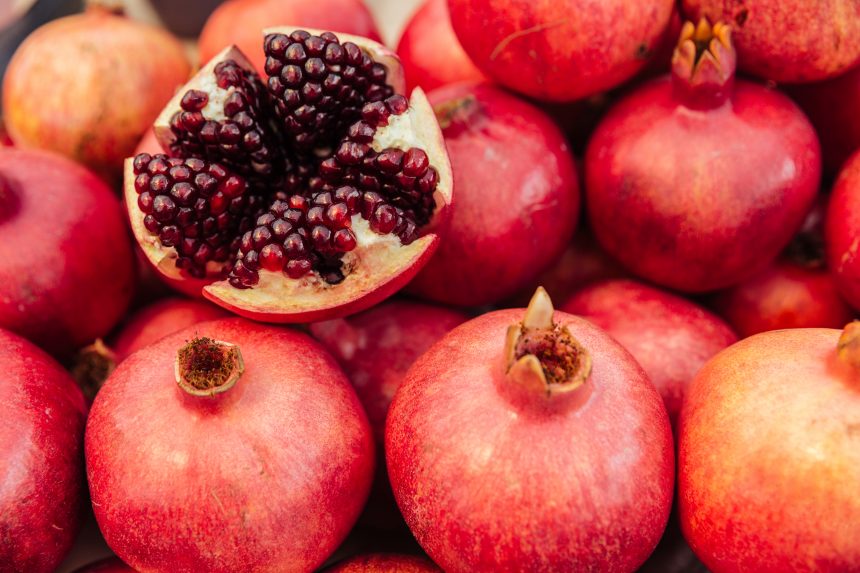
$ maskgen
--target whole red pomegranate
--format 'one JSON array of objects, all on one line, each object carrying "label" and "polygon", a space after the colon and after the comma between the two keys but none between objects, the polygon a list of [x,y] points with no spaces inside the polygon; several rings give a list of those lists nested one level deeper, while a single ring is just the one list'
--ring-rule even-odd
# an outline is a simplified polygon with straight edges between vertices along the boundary
[{"label": "whole red pomegranate", "polygon": [[173,297],[156,302],[138,311],[128,319],[113,340],[111,346],[118,362],[122,361],[134,352],[178,331],[203,322],[227,317],[229,313],[207,302]]},{"label": "whole red pomegranate", "polygon": [[774,81],[790,83],[816,81],[841,74],[860,62],[860,4],[852,0],[820,0],[813,2],[802,0],[682,0],[683,12],[691,19],[707,18],[712,21],[731,22],[736,32],[736,40],[740,66],[743,71]]},{"label": "whole red pomegranate", "polygon": [[426,0],[407,24],[400,38],[396,51],[403,63],[407,84],[411,86],[420,86],[428,91],[444,85],[465,81],[479,81],[484,79],[484,75],[478,70],[463,50],[451,26],[447,0]]},{"label": "whole red pomegranate", "polygon": [[134,284],[134,261],[119,202],[109,188],[92,173],[62,157],[44,152],[0,148],[0,261],[0,326],[17,332],[54,354],[63,356],[105,334],[119,321],[131,298]]},{"label": "whole red pomegranate", "polygon": [[441,569],[425,558],[411,555],[385,554],[380,553],[354,557],[325,570],[326,573],[441,573]]},{"label": "whole red pomegranate", "polygon": [[860,115],[856,114],[855,104],[860,98],[860,66],[830,80],[809,84],[789,86],[788,92],[799,104],[814,125],[821,141],[824,167],[828,173],[836,173],[855,150],[860,149]]},{"label": "whole red pomegranate", "polygon": [[85,490],[82,446],[87,408],[82,394],[69,375],[45,353],[27,341],[7,331],[0,330],[0,359],[4,374],[0,379],[0,455],[3,478],[0,482],[0,570],[13,572],[50,573],[55,570],[71,547],[80,524]]},{"label": "whole red pomegranate", "polygon": [[362,517],[363,522],[388,529],[405,528],[393,498],[385,466],[383,444],[386,417],[390,404],[408,369],[430,346],[468,318],[464,313],[442,307],[403,300],[397,300],[382,304],[352,317],[310,324],[311,332],[333,355],[343,368],[354,388],[367,414],[377,442],[379,460],[370,496]]},{"label": "whole red pomegranate", "polygon": [[854,309],[860,309],[860,257],[858,257],[858,246],[860,246],[860,152],[853,155],[845,165],[835,183],[828,207],[825,226],[825,240],[828,266],[833,272],[837,287],[842,295]]},{"label": "whole red pomegranate", "polygon": [[800,226],[817,193],[821,168],[820,148],[814,130],[796,106],[780,92],[734,78],[735,56],[729,27],[719,22],[712,27],[704,19],[697,25],[685,23],[674,57],[672,76],[644,85],[617,104],[602,121],[589,145],[586,157],[586,189],[590,223],[603,247],[633,272],[660,285],[688,292],[708,291],[733,285],[755,274],[774,259]]},{"label": "whole red pomegranate", "polygon": [[442,134],[431,107],[420,88],[413,91],[411,100],[402,95],[402,69],[395,54],[372,40],[328,32],[275,28],[264,33],[265,83],[238,48],[226,48],[177,93],[156,121],[153,131],[166,154],[141,153],[126,162],[125,197],[132,228],[144,255],[168,284],[187,294],[201,295],[243,316],[267,322],[308,322],[342,316],[369,308],[405,286],[435,252],[447,222],[452,188],[452,175]]},{"label": "whole red pomegranate", "polygon": [[372,432],[355,394],[332,358],[315,342],[304,334],[232,319],[202,323],[168,337],[130,356],[117,368],[97,396],[88,421],[86,436],[87,469],[95,516],[108,544],[125,562],[142,571],[310,571],[322,564],[349,532],[366,499],[373,473],[374,455]]},{"label": "whole red pomegranate", "polygon": [[130,20],[93,4],[84,14],[70,16],[48,23],[27,37],[12,57],[3,82],[3,117],[12,138],[18,146],[53,150],[82,163],[112,181],[120,176],[124,159],[130,155],[141,137],[176,90],[188,77],[190,69],[181,43],[164,30]]},{"label": "whole red pomegranate", "polygon": [[136,573],[135,570],[124,563],[119,559],[115,557],[111,557],[85,566],[75,571],[75,573]]},{"label": "whole red pomegranate", "polygon": [[504,86],[538,99],[554,101],[572,101],[596,94],[619,85],[632,77],[647,64],[669,23],[674,6],[674,0],[642,0],[635,2],[608,0],[597,3],[580,0],[563,0],[559,2],[534,2],[530,0],[448,0],[452,24],[460,43],[479,69]]},{"label": "whole red pomegranate", "polygon": [[410,292],[441,303],[468,306],[491,304],[511,295],[534,279],[557,259],[571,239],[577,223],[580,197],[575,163],[563,135],[546,115],[531,105],[487,84],[460,84],[437,89],[429,95],[440,122],[454,172],[454,185],[459,191],[449,227],[436,254],[410,285]]},{"label": "whole red pomegranate", "polygon": [[654,549],[666,524],[672,500],[674,466],[671,427],[660,397],[632,356],[600,329],[580,318],[554,311],[546,292],[540,288],[526,310],[502,310],[482,315],[462,325],[438,342],[413,365],[395,396],[387,420],[385,450],[394,495],[411,530],[432,559],[449,573],[467,572],[634,571]]},{"label": "whole red pomegranate", "polygon": [[809,328],[816,327],[833,328],[840,327],[853,319],[855,313],[839,294],[832,274],[824,266],[807,266],[788,259],[782,259],[747,281],[718,294],[714,301],[714,307],[732,326],[740,336],[745,337],[765,331],[792,328]]},{"label": "whole red pomegranate", "polygon": [[860,570],[860,501],[860,450],[857,446],[860,410],[860,324],[852,323],[841,333],[834,329],[790,329],[762,333],[744,340],[717,355],[699,373],[688,390],[680,421],[679,468],[680,517],[684,535],[699,558],[715,573],[754,571],[764,573],[791,572],[840,573]]},{"label": "whole red pomegranate", "polygon": [[228,0],[219,6],[209,17],[200,34],[198,45],[201,60],[204,64],[228,46],[234,45],[247,55],[259,73],[264,73],[266,57],[262,49],[261,30],[275,26],[292,26],[324,29],[336,32],[361,36],[378,41],[380,37],[370,12],[362,0]]},{"label": "whole red pomegranate", "polygon": [[632,280],[615,280],[595,284],[580,291],[561,306],[562,311],[581,316],[603,329],[625,347],[641,365],[662,397],[674,427],[687,386],[705,362],[721,350],[737,341],[737,337],[728,325],[718,317],[686,299]]}]

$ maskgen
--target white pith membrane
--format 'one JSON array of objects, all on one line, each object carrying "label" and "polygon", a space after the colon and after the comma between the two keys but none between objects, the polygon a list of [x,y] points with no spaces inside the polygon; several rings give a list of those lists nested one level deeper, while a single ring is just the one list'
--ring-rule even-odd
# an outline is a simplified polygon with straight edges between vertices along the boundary
[{"label": "white pith membrane", "polygon": [[[393,147],[404,150],[416,148],[424,151],[438,176],[438,183],[433,194],[435,208],[430,222],[420,228],[420,236],[405,246],[394,233],[382,235],[371,230],[369,222],[358,213],[351,216],[351,229],[357,240],[357,248],[343,254],[341,260],[344,280],[336,284],[327,283],[315,270],[295,280],[280,272],[258,268],[259,282],[249,289],[238,289],[225,280],[217,280],[202,289],[205,297],[238,313],[273,322],[293,322],[335,315],[339,307],[348,307],[345,312],[355,312],[391,294],[411,278],[430,257],[440,239],[434,231],[451,200],[452,175],[441,131],[424,92],[416,88],[410,97],[408,110],[403,114],[390,116],[388,124],[377,127],[371,147],[377,152]],[[214,70],[219,63],[230,59],[248,71],[254,68],[236,47],[231,47],[224,50],[198,72],[192,80],[180,89],[156,121],[154,131],[163,148],[167,149],[177,139],[170,126],[171,117],[179,110],[182,98],[190,89],[208,93],[208,101],[201,111],[206,120],[225,121],[224,102],[236,88],[223,89],[217,86]],[[166,278],[195,281],[175,265],[179,255],[175,248],[162,246],[157,235],[150,233],[143,224],[144,213],[138,208],[133,159],[127,159],[125,169],[125,197],[133,231],[146,257]],[[387,66],[386,83],[394,88],[395,93],[402,93],[403,79],[402,69],[396,56],[381,45],[366,39],[336,33],[340,43],[352,41],[375,61]],[[209,261],[206,265],[207,277],[211,280],[220,276],[223,263]],[[288,35],[298,28],[265,29],[264,34],[279,33]],[[320,35],[320,31],[302,28],[311,34]],[[375,295],[363,303],[369,292]]]}]

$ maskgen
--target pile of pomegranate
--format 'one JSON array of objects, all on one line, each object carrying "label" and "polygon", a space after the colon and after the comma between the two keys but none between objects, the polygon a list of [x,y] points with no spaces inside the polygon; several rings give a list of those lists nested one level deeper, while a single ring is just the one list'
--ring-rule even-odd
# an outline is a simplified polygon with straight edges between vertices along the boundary
[{"label": "pile of pomegranate", "polygon": [[0,526],[0,571],[32,573],[313,573],[532,573],[577,572],[860,573],[860,107],[860,5],[856,1],[568,0],[228,0],[212,10],[197,38],[179,38],[161,24],[136,19],[117,2],[90,0],[83,12],[44,23],[15,47],[3,77],[0,164]]}]

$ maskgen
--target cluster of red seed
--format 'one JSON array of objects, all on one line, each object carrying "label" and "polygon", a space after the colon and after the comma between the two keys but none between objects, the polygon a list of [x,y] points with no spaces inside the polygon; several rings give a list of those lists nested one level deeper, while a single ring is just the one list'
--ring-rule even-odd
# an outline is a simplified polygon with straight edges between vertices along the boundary
[{"label": "cluster of red seed", "polygon": [[[208,261],[223,262],[230,283],[237,288],[250,288],[259,282],[259,270],[281,271],[291,278],[299,278],[314,270],[330,284],[342,281],[342,255],[356,248],[357,240],[351,228],[352,216],[361,215],[378,234],[395,234],[405,245],[417,239],[419,228],[431,220],[438,175],[423,149],[375,149],[371,145],[377,130],[408,110],[408,101],[385,83],[386,70],[351,42],[340,43],[331,32],[315,36],[299,30],[288,35],[272,34],[265,39],[267,84],[231,60],[223,62],[214,69],[218,87],[229,91],[224,101],[224,121],[206,119],[202,112],[210,100],[208,93],[190,89],[181,99],[182,110],[173,116],[170,127],[177,139],[170,154],[200,158],[185,160],[143,155],[135,159],[136,186],[147,229],[180,253],[178,266],[202,277]],[[230,224],[211,227],[212,207],[191,219],[171,193],[179,183],[194,189],[194,202],[221,201],[193,180],[168,178],[153,189],[151,165],[172,167],[191,162],[200,173],[224,173],[223,182],[242,182],[230,198],[239,202],[228,211]],[[154,201],[170,201],[175,211],[156,216]]]}]

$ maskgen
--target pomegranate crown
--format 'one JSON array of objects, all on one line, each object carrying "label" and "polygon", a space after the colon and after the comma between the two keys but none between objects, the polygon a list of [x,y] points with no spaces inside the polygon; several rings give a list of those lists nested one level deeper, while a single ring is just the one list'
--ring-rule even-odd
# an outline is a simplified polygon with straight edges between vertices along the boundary
[{"label": "pomegranate crown", "polygon": [[591,371],[591,359],[589,353],[571,334],[566,326],[555,323],[553,319],[554,309],[550,298],[544,287],[539,287],[533,296],[525,312],[522,322],[510,326],[507,331],[505,351],[508,380],[522,387],[544,393],[548,397],[573,391],[585,383]]},{"label": "pomegranate crown", "polygon": [[175,361],[175,376],[178,386],[192,396],[212,396],[225,392],[234,386],[244,371],[244,361],[237,345],[204,337],[196,337],[178,349]]},{"label": "pomegranate crown", "polygon": [[672,60],[672,72],[676,85],[683,87],[685,91],[706,102],[722,103],[732,85],[736,68],[736,55],[731,38],[731,26],[722,22],[717,22],[713,26],[704,18],[696,25],[689,21],[684,23]]},{"label": "pomegranate crown", "polygon": [[860,370],[860,321],[855,320],[845,326],[837,344],[837,357],[844,363],[849,365],[855,369]]}]

